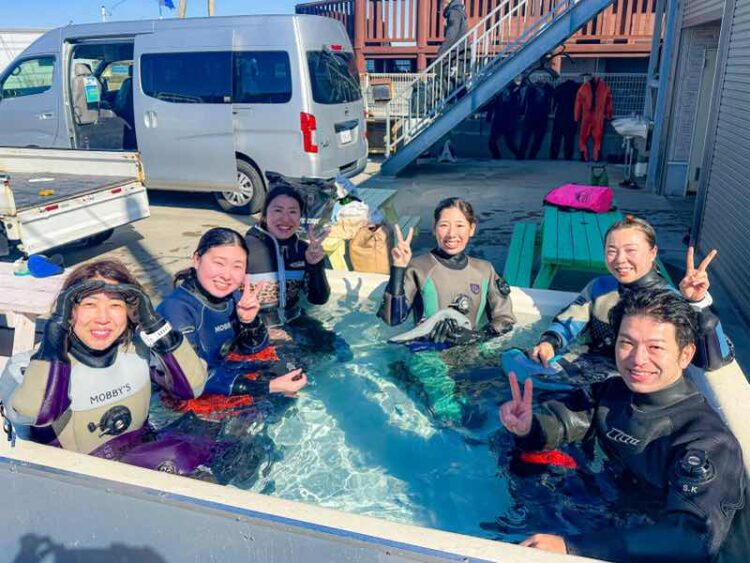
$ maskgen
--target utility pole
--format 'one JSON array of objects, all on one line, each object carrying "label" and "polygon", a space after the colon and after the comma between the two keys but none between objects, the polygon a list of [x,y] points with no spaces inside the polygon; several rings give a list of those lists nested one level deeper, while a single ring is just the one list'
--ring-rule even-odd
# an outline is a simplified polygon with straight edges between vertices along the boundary
[{"label": "utility pole", "polygon": [[215,15],[215,0],[208,0],[207,5],[208,3],[208,16],[211,17]]},{"label": "utility pole", "polygon": [[180,18],[184,18],[186,13],[187,1],[188,0],[179,0],[178,11],[178,17]]},{"label": "utility pole", "polygon": [[106,9],[104,5],[102,5],[100,9],[101,19],[102,22],[106,22]]}]

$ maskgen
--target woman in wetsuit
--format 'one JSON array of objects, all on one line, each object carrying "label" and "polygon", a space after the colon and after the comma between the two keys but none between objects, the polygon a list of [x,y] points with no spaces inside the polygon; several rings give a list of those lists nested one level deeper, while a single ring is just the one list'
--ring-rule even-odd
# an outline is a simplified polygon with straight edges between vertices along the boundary
[{"label": "woman in wetsuit", "polygon": [[[614,336],[608,317],[610,311],[619,301],[624,292],[639,289],[655,289],[669,287],[669,283],[659,273],[655,263],[657,257],[656,234],[652,226],[644,220],[629,215],[610,227],[605,237],[605,259],[610,275],[599,277],[589,282],[573,302],[558,314],[533,349],[529,351],[529,357],[546,365],[549,360],[583,334],[587,333],[590,339],[589,351],[609,358],[613,357]],[[734,356],[731,345],[722,330],[717,317],[709,310],[712,300],[708,293],[709,285],[707,267],[718,252],[713,249],[696,269],[694,262],[694,252],[692,247],[688,249],[686,274],[679,285],[680,294],[699,312],[700,331],[694,363],[699,368],[716,369],[732,361]]]},{"label": "woman in wetsuit", "polygon": [[206,379],[206,369],[182,334],[153,309],[151,302],[138,282],[121,263],[113,260],[102,260],[78,267],[68,276],[58,297],[53,314],[46,323],[41,344],[33,354],[25,353],[12,357],[0,381],[0,396],[11,421],[17,424],[30,426],[32,439],[71,450],[172,472],[189,473],[210,453],[189,440],[170,438],[155,441],[147,422],[153,381],[167,393],[179,399],[191,399],[202,392]]},{"label": "woman in wetsuit", "polygon": [[397,227],[396,232],[396,244],[392,250],[392,264],[389,282],[378,314],[390,326],[401,324],[412,314],[416,323],[420,323],[443,309],[454,308],[468,318],[471,324],[471,331],[461,330],[448,320],[438,324],[429,337],[432,342],[451,344],[477,337],[480,330],[491,336],[503,334],[511,330],[516,320],[512,310],[509,285],[496,272],[489,262],[468,256],[465,251],[471,237],[475,234],[477,223],[471,204],[459,197],[442,200],[434,211],[434,231],[438,246],[428,253],[413,259],[410,244],[414,232],[410,229],[405,240]]},{"label": "woman in wetsuit", "polygon": [[176,289],[158,306],[158,312],[185,336],[208,367],[206,393],[224,395],[251,395],[256,396],[278,393],[292,396],[306,384],[307,380],[301,369],[288,370],[280,367],[279,359],[269,343],[266,327],[258,313],[261,306],[258,298],[265,288],[264,282],[252,284],[246,273],[248,251],[242,236],[229,228],[215,228],[204,233],[193,256],[193,266],[178,273],[175,278]]},{"label": "woman in wetsuit", "polygon": [[261,317],[268,327],[281,327],[301,316],[300,299],[305,296],[308,302],[315,305],[326,304],[330,295],[330,290],[326,277],[323,260],[326,256],[321,246],[325,236],[315,237],[309,228],[308,233],[308,242],[301,240],[298,235],[302,216],[305,210],[304,201],[300,193],[292,186],[279,178],[266,199],[260,223],[249,229],[245,236],[249,253],[247,272],[252,275],[254,283],[266,282],[265,288],[260,293]]},{"label": "woman in wetsuit", "polygon": [[[466,399],[455,395],[455,384],[444,361],[435,356],[435,351],[459,344],[468,344],[486,337],[493,337],[511,331],[516,320],[513,313],[509,285],[496,273],[490,262],[468,256],[465,251],[470,239],[476,233],[477,221],[471,204],[460,198],[449,198],[440,202],[434,212],[434,229],[437,245],[431,252],[412,259],[411,245],[412,229],[404,239],[396,227],[396,244],[392,250],[392,264],[390,277],[378,315],[389,325],[401,324],[412,314],[416,324],[427,323],[426,336],[411,349],[432,350],[411,355],[408,371],[418,382],[429,409],[438,420],[449,425],[466,424],[478,424],[480,420],[468,406]],[[461,327],[453,317],[435,321],[446,308],[454,309],[466,317],[470,326]]]}]

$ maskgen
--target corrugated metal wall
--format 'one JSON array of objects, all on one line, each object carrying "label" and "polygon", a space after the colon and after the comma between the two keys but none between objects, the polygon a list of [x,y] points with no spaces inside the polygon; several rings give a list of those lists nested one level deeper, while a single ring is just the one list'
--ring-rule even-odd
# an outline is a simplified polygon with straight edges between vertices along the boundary
[{"label": "corrugated metal wall", "polygon": [[683,19],[685,26],[696,25],[720,18],[722,14],[725,0],[686,0],[684,7],[684,15]]},{"label": "corrugated metal wall", "polygon": [[719,108],[710,173],[707,179],[706,193],[700,237],[700,248],[704,251],[713,248],[719,248],[719,257],[711,267],[727,287],[740,310],[750,317],[750,294],[747,281],[750,277],[750,188],[750,64],[750,0],[737,0],[734,4],[734,12],[729,20],[732,25],[724,31],[728,33],[728,49],[725,73],[720,79]]}]

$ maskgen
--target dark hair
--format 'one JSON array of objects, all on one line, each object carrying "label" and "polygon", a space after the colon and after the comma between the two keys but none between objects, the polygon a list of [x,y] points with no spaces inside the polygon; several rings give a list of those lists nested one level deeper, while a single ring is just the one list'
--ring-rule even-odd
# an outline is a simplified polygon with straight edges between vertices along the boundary
[{"label": "dark hair", "polygon": [[698,329],[698,315],[689,303],[680,295],[670,289],[639,289],[641,290],[626,291],[618,303],[610,310],[609,321],[615,333],[618,334],[624,317],[638,315],[650,317],[658,322],[672,324],[675,328],[678,347],[681,351],[686,345],[695,343]]},{"label": "dark hair", "polygon": [[[61,293],[76,284],[99,277],[119,283],[132,285],[145,292],[142,286],[137,279],[133,276],[122,262],[112,259],[96,261],[81,265],[74,269],[67,277],[62,287]],[[137,313],[133,307],[128,304],[128,322],[127,327],[123,335],[126,342],[131,340],[138,322]]]},{"label": "dark hair", "polygon": [[437,223],[439,221],[441,213],[446,209],[451,208],[458,208],[466,218],[469,223],[474,225],[478,222],[475,216],[472,205],[467,201],[458,197],[450,197],[440,201],[434,211],[434,222]]},{"label": "dark hair", "polygon": [[305,202],[300,192],[290,185],[280,184],[273,187],[267,195],[264,205],[261,218],[261,223],[264,227],[268,209],[273,200],[281,196],[286,196],[292,198],[299,204],[300,210],[300,214],[304,216],[305,208]]},{"label": "dark hair", "polygon": [[[195,250],[194,255],[201,257],[213,248],[223,246],[238,246],[248,255],[248,248],[245,240],[240,233],[232,229],[223,227],[217,227],[209,230],[202,235]],[[186,279],[195,275],[195,270],[192,266],[179,271],[174,278],[175,287],[179,281]]]},{"label": "dark hair", "polygon": [[656,245],[656,233],[652,225],[646,221],[632,215],[626,215],[624,218],[612,224],[606,232],[604,240],[606,241],[608,237],[612,232],[623,229],[634,228],[642,232],[646,238],[650,248],[654,248]]}]

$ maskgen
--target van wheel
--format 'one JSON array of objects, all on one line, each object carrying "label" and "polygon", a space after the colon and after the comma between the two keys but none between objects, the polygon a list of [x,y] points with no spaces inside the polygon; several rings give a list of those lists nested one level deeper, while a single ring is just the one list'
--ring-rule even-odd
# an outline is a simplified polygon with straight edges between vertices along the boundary
[{"label": "van wheel", "polygon": [[237,183],[240,191],[235,192],[214,192],[214,196],[218,204],[222,210],[234,214],[241,214],[245,215],[255,213],[261,210],[265,201],[265,187],[261,176],[257,169],[252,165],[242,160],[237,160]]}]

